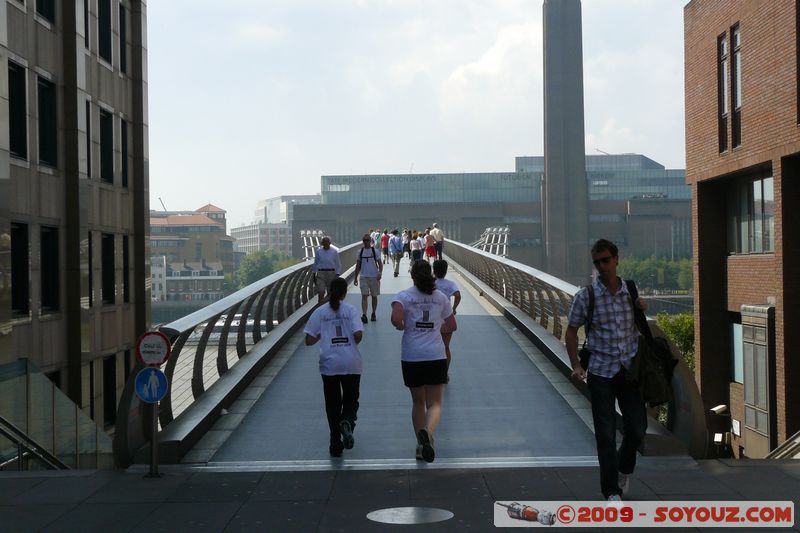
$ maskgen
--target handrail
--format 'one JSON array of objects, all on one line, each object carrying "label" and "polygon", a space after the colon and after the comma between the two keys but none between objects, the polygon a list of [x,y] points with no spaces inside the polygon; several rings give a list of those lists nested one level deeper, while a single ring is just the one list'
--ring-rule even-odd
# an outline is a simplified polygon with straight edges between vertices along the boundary
[{"label": "handrail", "polygon": [[[558,358],[566,357],[564,345],[569,310],[573,300],[580,288],[556,277],[521,263],[452,241],[447,241],[444,248],[445,256],[496,293],[508,304],[523,312],[529,322],[533,320],[537,329],[542,328],[557,341],[559,346],[555,346],[546,339],[541,339],[541,349],[559,351]],[[675,347],[669,342],[673,358],[678,361],[672,380],[673,400],[668,404],[665,427],[683,442],[693,458],[704,457],[708,452],[708,442],[705,424],[705,411],[694,376]],[[652,319],[647,319],[655,336],[666,337]],[[562,367],[569,362],[560,360]],[[542,337],[544,332],[532,334]],[[561,368],[566,372],[569,368]]]},{"label": "handrail", "polygon": [[766,456],[767,459],[793,459],[800,458],[800,430],[777,447],[768,454]]},{"label": "handrail", "polygon": [[[276,272],[224,298],[186,316],[157,328],[168,336],[172,345],[172,353],[164,369],[169,385],[167,393],[159,406],[159,420],[162,431],[201,397],[242,358],[282,323],[316,296],[310,261],[305,261]],[[117,426],[114,438],[114,450],[115,460],[119,466],[127,466],[132,462],[138,449],[150,440],[152,429],[145,421],[149,419],[149,407],[139,401],[134,390],[135,375],[142,366],[137,365],[125,386],[118,409]],[[342,247],[339,251],[343,274],[354,266],[361,242]],[[281,334],[287,334],[284,327]]]},{"label": "handrail", "polygon": [[34,455],[52,469],[68,470],[70,468],[47,450],[46,448],[38,443],[2,416],[0,416],[0,434],[18,446],[18,453],[17,459],[19,469],[22,469],[23,449],[27,450]]}]

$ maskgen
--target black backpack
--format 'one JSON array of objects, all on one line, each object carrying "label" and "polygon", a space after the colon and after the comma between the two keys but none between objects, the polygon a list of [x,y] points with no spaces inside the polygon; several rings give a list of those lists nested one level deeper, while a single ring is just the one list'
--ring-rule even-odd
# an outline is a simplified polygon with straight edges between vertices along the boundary
[{"label": "black backpack", "polygon": [[[363,256],[363,247],[359,252],[358,260],[357,261],[360,267]],[[378,259],[376,251],[377,250],[373,247],[372,246],[373,257],[376,263],[377,265],[378,263]]]}]

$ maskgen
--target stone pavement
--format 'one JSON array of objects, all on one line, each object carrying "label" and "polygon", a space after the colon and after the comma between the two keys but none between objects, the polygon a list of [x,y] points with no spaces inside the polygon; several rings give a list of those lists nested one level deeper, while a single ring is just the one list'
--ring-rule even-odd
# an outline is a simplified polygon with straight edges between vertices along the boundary
[{"label": "stone pavement", "polygon": [[[159,479],[143,478],[145,469],[137,466],[126,471],[0,473],[0,531],[143,531],[278,531],[282,532],[421,531],[492,531],[495,500],[600,500],[597,467],[432,468],[422,463],[415,468],[398,470],[218,471],[185,465],[161,468],[165,475]],[[632,482],[628,500],[794,500],[796,513],[800,497],[800,462],[755,460],[738,461],[642,458]],[[451,511],[455,516],[444,522],[416,525],[388,525],[370,521],[365,515],[377,509],[408,506],[434,507]]]}]

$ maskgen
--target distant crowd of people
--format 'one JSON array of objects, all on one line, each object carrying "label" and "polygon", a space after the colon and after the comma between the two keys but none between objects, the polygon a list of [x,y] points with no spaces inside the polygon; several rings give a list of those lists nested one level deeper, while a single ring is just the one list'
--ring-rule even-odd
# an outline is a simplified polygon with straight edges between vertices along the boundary
[{"label": "distant crowd of people", "polygon": [[[361,296],[361,317],[355,307],[344,301],[347,291],[347,281],[340,277],[342,269],[338,251],[326,236],[317,252],[312,270],[320,305],[312,314],[305,326],[305,345],[320,344],[320,370],[330,435],[329,453],[333,457],[340,457],[344,450],[353,448],[359,400],[360,381],[363,365],[358,345],[363,339],[364,326],[370,321],[377,322],[378,300],[383,269],[391,260],[394,277],[398,277],[401,260],[406,256],[412,261],[409,268],[413,285],[396,294],[391,303],[390,323],[403,334],[401,345],[401,367],[404,384],[409,388],[412,401],[412,423],[416,439],[416,459],[428,462],[435,460],[434,433],[441,419],[442,400],[451,360],[450,340],[457,327],[455,316],[461,297],[459,288],[452,280],[446,279],[448,264],[443,258],[444,233],[435,222],[423,232],[409,229],[377,230],[370,229],[363,237],[356,261],[354,285],[360,288]],[[370,299],[372,312],[367,316]]]}]

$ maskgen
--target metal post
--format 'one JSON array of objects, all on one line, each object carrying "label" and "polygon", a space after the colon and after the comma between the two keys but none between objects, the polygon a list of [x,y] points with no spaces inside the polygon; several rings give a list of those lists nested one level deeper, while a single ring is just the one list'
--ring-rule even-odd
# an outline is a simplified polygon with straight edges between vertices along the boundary
[{"label": "metal post", "polygon": [[151,448],[151,453],[150,472],[144,477],[153,478],[157,478],[162,476],[158,471],[158,456],[157,449],[158,427],[158,410],[159,402],[153,403],[152,416],[152,425]]}]

